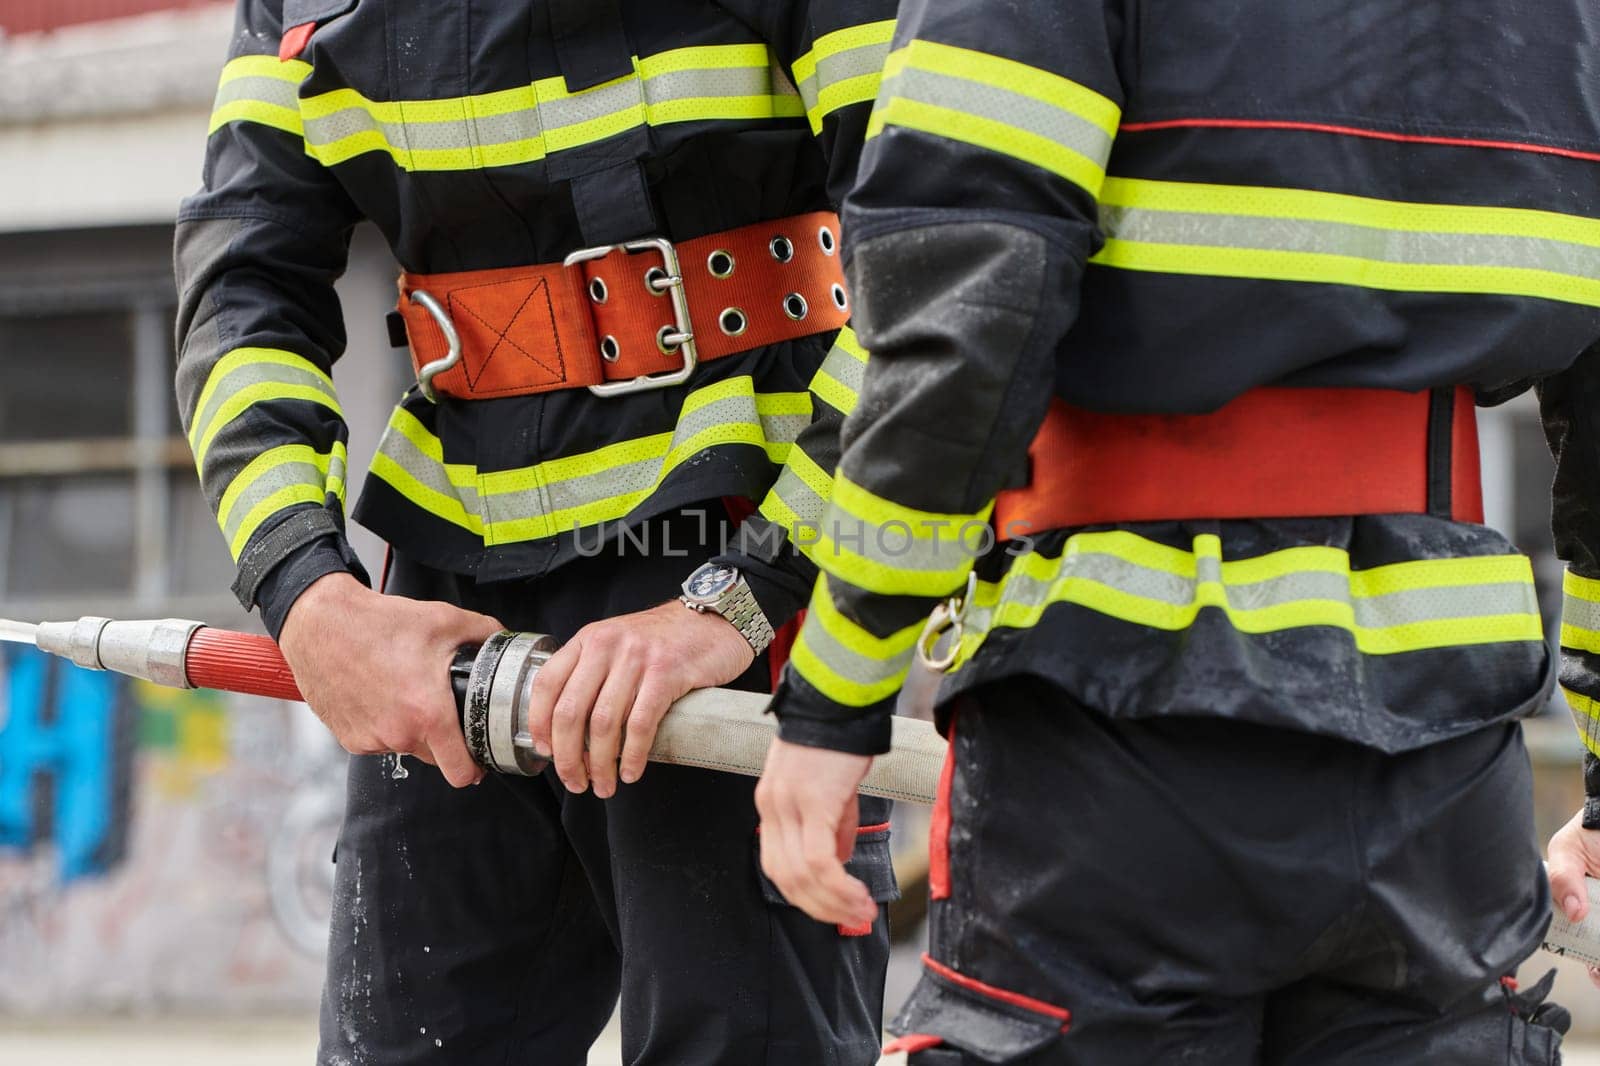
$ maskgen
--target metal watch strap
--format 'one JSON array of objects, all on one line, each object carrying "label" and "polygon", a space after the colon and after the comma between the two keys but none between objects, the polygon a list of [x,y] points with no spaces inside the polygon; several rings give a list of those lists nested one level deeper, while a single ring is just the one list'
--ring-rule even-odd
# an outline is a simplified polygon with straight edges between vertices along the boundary
[{"label": "metal watch strap", "polygon": [[746,580],[740,575],[734,586],[713,604],[697,603],[686,596],[680,597],[687,606],[702,612],[711,611],[719,614],[737,629],[751,646],[757,656],[766,650],[775,637],[774,631]]}]

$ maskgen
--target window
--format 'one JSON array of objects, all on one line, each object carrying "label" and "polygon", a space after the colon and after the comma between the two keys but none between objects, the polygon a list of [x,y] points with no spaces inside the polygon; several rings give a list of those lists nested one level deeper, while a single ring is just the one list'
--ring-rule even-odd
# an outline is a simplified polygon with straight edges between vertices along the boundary
[{"label": "window", "polygon": [[[4,273],[5,248],[0,245],[0,358],[10,370],[0,394],[0,602],[24,618],[67,617],[88,613],[130,616],[184,615],[236,624],[242,619],[229,591],[234,568],[209,508],[201,495],[190,451],[178,428],[173,390],[173,290],[166,256],[171,231],[159,232],[109,231],[98,241],[76,234],[52,248],[37,234],[20,260],[44,264],[37,277]],[[103,263],[118,259],[120,277],[105,277]],[[75,253],[86,243],[107,253],[98,258]]]}]

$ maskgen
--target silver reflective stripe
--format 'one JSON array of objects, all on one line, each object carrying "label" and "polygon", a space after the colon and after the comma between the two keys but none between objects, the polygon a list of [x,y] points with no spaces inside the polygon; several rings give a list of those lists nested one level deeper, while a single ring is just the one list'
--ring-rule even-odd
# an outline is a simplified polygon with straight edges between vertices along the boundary
[{"label": "silver reflective stripe", "polygon": [[215,100],[215,109],[220,109],[226,105],[237,102],[260,102],[296,111],[299,107],[299,86],[281,79],[259,76],[242,76],[223,82],[219,86]]},{"label": "silver reflective stripe", "polygon": [[[827,377],[847,389],[852,396],[858,398],[865,382],[866,364],[858,358],[841,347],[835,346],[829,353],[820,367],[818,373]],[[840,408],[844,413],[849,414],[853,406],[853,402],[850,407]],[[821,398],[833,403],[833,397],[825,395]]]},{"label": "silver reflective stripe", "polygon": [[1600,632],[1600,603],[1567,594],[1563,601],[1563,609],[1561,621],[1565,625],[1572,626],[1587,630]]},{"label": "silver reflective stripe", "polygon": [[992,531],[986,522],[974,517],[948,523],[936,530],[925,525],[896,520],[879,524],[854,514],[841,505],[836,492],[821,524],[821,537],[812,555],[827,572],[866,587],[872,583],[863,575],[858,575],[850,562],[823,562],[853,555],[894,572],[930,576],[960,575],[984,549],[992,544]]},{"label": "silver reflective stripe", "polygon": [[1600,277],[1600,249],[1591,245],[1534,237],[1473,233],[1422,232],[1307,219],[1156,210],[1149,208],[1101,205],[1100,221],[1107,238],[1128,242],[1321,254],[1401,264],[1520,268],[1584,277]]},{"label": "silver reflective stripe", "polygon": [[190,426],[192,443],[198,442],[203,434],[207,432],[219,412],[242,391],[253,386],[271,383],[312,388],[328,397],[331,406],[337,409],[337,397],[326,381],[309,367],[304,368],[279,362],[247,361],[234,366],[212,387],[208,378],[207,386],[212,392],[204,408],[196,412]]},{"label": "silver reflective stripe", "polygon": [[[507,543],[554,535],[625,516],[679,467],[693,461],[697,455],[728,442],[715,441],[678,455],[679,449],[691,449],[695,436],[731,426],[749,427],[744,444],[789,446],[809,422],[809,415],[758,415],[758,397],[738,392],[702,405],[681,416],[669,440],[638,442],[640,456],[567,477],[552,477],[553,470],[568,469],[586,457],[576,456],[514,470],[473,473],[473,485],[454,484],[444,463],[421,449],[392,423],[377,450],[427,490],[459,501],[466,515],[482,524],[487,543]],[[485,483],[508,487],[480,493],[479,486]],[[597,508],[569,520],[564,515],[585,508]]]},{"label": "silver reflective stripe", "polygon": [[[539,147],[534,156],[561,147],[562,131],[635,113],[633,126],[646,122],[645,108],[668,108],[679,102],[780,95],[769,67],[740,67],[674,71],[645,78],[635,77],[581,92],[534,102],[530,91],[530,106],[498,114],[478,115],[469,113],[470,98],[461,100],[460,114],[446,119],[380,119],[368,108],[358,104],[304,121],[305,137],[314,155],[356,135],[376,133],[395,151],[440,152],[459,151],[540,141],[547,137],[558,143]],[[294,86],[277,83],[269,86],[276,96],[289,89],[289,106],[298,107]],[[404,103],[376,105],[384,111],[406,108]],[[426,108],[436,114],[443,101],[427,101]],[[670,122],[675,116],[668,114],[656,118]],[[239,81],[266,82],[270,79],[253,78]]]},{"label": "silver reflective stripe", "polygon": [[908,65],[902,71],[885,79],[884,97],[891,96],[976,116],[1024,131],[1066,148],[1090,160],[1103,170],[1111,153],[1112,137],[1099,127],[1071,111],[1024,94],[985,84]]},{"label": "silver reflective stripe", "polygon": [[[792,512],[796,525],[803,524],[811,528],[819,528],[827,509],[828,499],[817,492],[789,466],[784,466],[771,492]],[[792,529],[787,531],[793,539],[797,534],[797,530]]]},{"label": "silver reflective stripe", "polygon": [[820,619],[802,626],[801,637],[810,650],[831,672],[848,681],[865,686],[879,685],[906,672],[914,651],[914,644],[908,644],[906,648],[885,659],[879,659],[858,652],[836,637]]},{"label": "silver reflective stripe", "polygon": [[855,78],[878,74],[882,70],[890,51],[890,42],[886,41],[862,45],[826,55],[817,61],[815,72],[801,81],[798,90],[808,112],[816,110],[822,93],[830,87]]},{"label": "silver reflective stripe", "polygon": [[325,476],[317,464],[301,461],[289,461],[270,467],[259,475],[233,499],[222,526],[223,533],[230,545],[234,542],[244,522],[256,506],[281,490],[300,485],[313,485],[325,494],[333,480],[344,482],[346,475],[344,459],[335,452],[330,458],[328,472]]},{"label": "silver reflective stripe", "polygon": [[452,482],[444,464],[419,450],[411,440],[391,423],[379,443],[377,453],[388,457],[425,487],[445,497],[457,499],[467,515],[482,519],[476,482],[457,486]]},{"label": "silver reflective stripe", "polygon": [[1005,577],[999,603],[986,606],[978,604],[968,610],[968,628],[979,633],[992,627],[995,614],[1005,608],[1041,608],[1054,603],[1078,603],[1095,608],[1102,595],[1085,584],[1182,609],[1196,604],[1202,584],[1221,588],[1228,611],[1247,611],[1292,605],[1347,604],[1356,628],[1385,629],[1417,623],[1500,615],[1538,615],[1538,605],[1532,584],[1516,581],[1411,588],[1370,596],[1354,595],[1348,573],[1312,570],[1289,573],[1258,582],[1223,584],[1221,560],[1208,556],[1196,557],[1194,579],[1144,566],[1108,553],[1068,552],[1050,576],[1042,579],[1015,568]]}]

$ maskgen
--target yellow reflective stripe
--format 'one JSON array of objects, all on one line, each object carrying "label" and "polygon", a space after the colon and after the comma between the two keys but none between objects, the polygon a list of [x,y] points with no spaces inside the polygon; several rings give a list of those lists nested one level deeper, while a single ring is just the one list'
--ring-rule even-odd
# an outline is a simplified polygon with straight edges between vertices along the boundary
[{"label": "yellow reflective stripe", "polygon": [[1563,585],[1563,592],[1566,597],[1591,603],[1600,604],[1600,580],[1584,577],[1568,570],[1564,572]]},{"label": "yellow reflective stripe", "polygon": [[891,125],[959,141],[1026,162],[1070,181],[1097,196],[1121,113],[1117,104],[1099,93],[1059,75],[986,53],[918,40],[890,55],[884,70],[885,85],[867,131],[869,140]]},{"label": "yellow reflective stripe", "polygon": [[484,538],[486,544],[505,544],[542,538],[621,518],[656,491],[667,477],[708,449],[734,443],[762,448],[771,462],[782,463],[789,457],[793,439],[811,418],[811,399],[808,393],[755,393],[752,379],[747,374],[698,389],[685,399],[674,430],[619,442],[588,452],[515,469],[481,473],[468,464],[444,464],[442,443],[414,415],[397,408],[380,445],[371,472],[419,508]]},{"label": "yellow reflective stripe", "polygon": [[1563,685],[1561,689],[1573,716],[1575,726],[1586,749],[1593,754],[1600,757],[1600,703]]},{"label": "yellow reflective stripe", "polygon": [[797,59],[792,68],[813,132],[820,132],[824,118],[835,111],[853,104],[873,102],[878,94],[883,67],[895,29],[894,20],[884,20],[837,30],[817,38],[812,49]]},{"label": "yellow reflective stripe", "polygon": [[303,400],[326,408],[342,417],[332,381],[325,372],[303,357],[288,352],[271,349],[246,348],[230,351],[212,368],[193,411],[189,437],[198,468],[203,472],[205,459],[213,440],[224,427],[255,404],[285,400]]},{"label": "yellow reflective stripe", "polygon": [[234,508],[260,484],[275,472],[304,469],[316,470],[318,478],[317,484],[327,493],[344,500],[344,471],[347,461],[345,444],[336,441],[330,453],[322,453],[308,445],[294,444],[272,448],[255,457],[236,474],[224,492],[217,509],[217,519],[225,532],[229,530]]},{"label": "yellow reflective stripe", "polygon": [[230,551],[234,560],[238,561],[251,536],[263,521],[287,507],[302,503],[325,504],[325,494],[322,487],[310,484],[294,484],[283,488],[257,503],[240,522],[239,531],[230,542]]},{"label": "yellow reflective stripe", "polygon": [[272,55],[248,55],[234,58],[226,64],[220,76],[219,85],[225,85],[240,78],[253,77],[267,78],[298,86],[311,74],[312,68],[309,63],[299,60],[282,61]]},{"label": "yellow reflective stripe", "polygon": [[868,358],[850,327],[845,327],[838,335],[832,348],[814,376],[810,386],[812,392],[842,414],[848,415],[852,413],[859,399],[859,390]]},{"label": "yellow reflective stripe", "polygon": [[1125,621],[1168,631],[1187,629],[1205,607],[1220,609],[1240,633],[1259,634],[1312,626],[1328,626],[1348,631],[1360,652],[1390,654],[1434,648],[1543,639],[1530,565],[1523,555],[1416,560],[1353,572],[1346,552],[1328,547],[1293,548],[1243,560],[1221,561],[1221,540],[1211,533],[1194,537],[1191,552],[1153,542],[1124,531],[1079,534],[1069,539],[1059,558],[1030,553],[1017,559],[999,583],[980,583],[968,611],[961,661],[971,658],[994,628],[1031,628],[1052,605],[1073,604]]},{"label": "yellow reflective stripe", "polygon": [[1568,569],[1563,578],[1563,609],[1560,642],[1563,647],[1600,654],[1600,581],[1577,575]]},{"label": "yellow reflective stripe", "polygon": [[808,614],[791,653],[791,661],[801,677],[829,699],[845,706],[865,707],[890,698],[901,688],[912,660],[912,652],[921,629],[921,622],[886,637],[878,637],[837,611],[825,575],[815,587]]},{"label": "yellow reflective stripe", "polygon": [[[267,74],[266,57],[241,57],[225,67],[211,129],[233,121],[259,122],[303,136],[307,153],[329,167],[370,152],[383,152],[405,171],[468,170],[536,161],[551,153],[597,142],[642,125],[658,126],[690,121],[788,119],[804,115],[804,104],[788,86],[775,84],[768,49],[761,43],[689,47],[634,59],[635,74],[577,92],[569,92],[562,76],[540,79],[528,85],[474,96],[405,101],[374,101],[353,89],[340,89],[297,100],[298,116],[287,107],[281,91],[262,92],[273,99],[249,99],[247,83],[224,95],[223,89],[246,78],[268,76],[281,83],[291,80],[283,71]],[[296,63],[296,86],[310,68]]]},{"label": "yellow reflective stripe", "polygon": [[976,556],[994,537],[987,523],[994,501],[974,514],[947,514],[916,509],[887,500],[852,482],[842,471],[835,475],[828,509],[812,557],[825,572],[865,590],[879,594],[939,596],[950,593],[962,584]]},{"label": "yellow reflective stripe", "polygon": [[811,457],[801,445],[797,444],[790,450],[784,469],[758,508],[764,517],[783,528],[792,544],[805,555],[812,558],[831,493],[832,479]]},{"label": "yellow reflective stripe", "polygon": [[1600,221],[1538,210],[1392,201],[1298,189],[1216,185],[1108,178],[1101,192],[1101,224],[1108,240],[1092,261],[1106,267],[1180,274],[1349,285],[1390,291],[1475,293],[1533,297],[1600,307]]}]

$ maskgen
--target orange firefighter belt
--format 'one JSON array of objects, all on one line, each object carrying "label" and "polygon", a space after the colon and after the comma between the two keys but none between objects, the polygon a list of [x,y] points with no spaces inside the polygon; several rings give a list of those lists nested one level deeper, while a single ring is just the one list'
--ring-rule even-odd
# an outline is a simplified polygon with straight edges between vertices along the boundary
[{"label": "orange firefighter belt", "polygon": [[837,216],[820,211],[719,233],[676,244],[661,237],[582,250],[558,264],[427,275],[402,274],[399,306],[420,388],[427,398],[489,399],[584,387],[603,397],[680,384],[703,362],[843,327],[850,316],[839,258]]},{"label": "orange firefighter belt", "polygon": [[1030,449],[1032,481],[1026,488],[1000,493],[993,515],[1001,538],[1013,540],[1030,532],[1084,525],[1191,519],[1238,519],[1422,512],[1466,522],[1483,521],[1475,405],[1469,388],[1443,389],[1414,393],[1380,389],[1260,388],[1244,394],[1213,413],[1197,415],[1107,414],[1078,409],[1056,399]]}]

